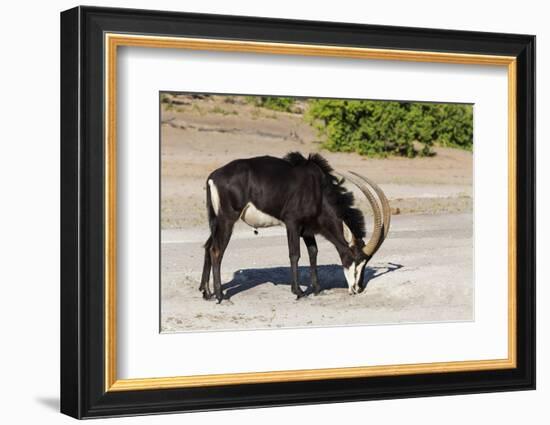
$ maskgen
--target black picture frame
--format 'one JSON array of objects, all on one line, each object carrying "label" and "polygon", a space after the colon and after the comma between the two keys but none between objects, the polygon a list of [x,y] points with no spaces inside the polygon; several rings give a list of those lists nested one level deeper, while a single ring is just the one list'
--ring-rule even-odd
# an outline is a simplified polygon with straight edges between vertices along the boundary
[{"label": "black picture frame", "polygon": [[[535,37],[530,35],[504,34],[260,18],[90,7],[77,7],[61,13],[61,413],[80,418],[321,403],[535,389]],[[151,34],[170,36],[357,47],[513,56],[517,59],[517,336],[517,367],[512,369],[339,379],[113,392],[105,391],[104,292],[104,154],[104,32]]]}]

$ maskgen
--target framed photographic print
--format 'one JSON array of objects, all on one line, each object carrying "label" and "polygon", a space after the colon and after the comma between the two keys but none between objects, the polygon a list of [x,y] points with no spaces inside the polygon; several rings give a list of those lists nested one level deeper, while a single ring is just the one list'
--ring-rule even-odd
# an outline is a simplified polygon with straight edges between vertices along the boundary
[{"label": "framed photographic print", "polygon": [[80,418],[531,389],[535,388],[535,267],[534,36],[121,9],[78,7],[61,13],[61,191],[62,195],[61,360],[61,412]]}]

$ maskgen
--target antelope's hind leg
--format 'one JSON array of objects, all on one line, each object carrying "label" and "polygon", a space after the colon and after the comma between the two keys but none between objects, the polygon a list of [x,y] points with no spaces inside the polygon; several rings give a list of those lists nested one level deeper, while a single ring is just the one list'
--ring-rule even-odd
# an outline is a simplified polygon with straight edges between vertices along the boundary
[{"label": "antelope's hind leg", "polygon": [[221,287],[221,264],[225,250],[230,240],[234,224],[234,220],[218,220],[215,234],[212,235],[212,243],[209,249],[210,259],[212,265],[214,296],[215,295],[219,304],[223,298],[223,293]]},{"label": "antelope's hind leg", "polygon": [[212,236],[210,236],[206,242],[204,246],[205,250],[203,269],[200,286],[199,285],[199,289],[203,294],[203,298],[209,300],[212,296],[210,289],[210,273],[212,266],[211,258],[210,253],[210,248],[212,244]]}]

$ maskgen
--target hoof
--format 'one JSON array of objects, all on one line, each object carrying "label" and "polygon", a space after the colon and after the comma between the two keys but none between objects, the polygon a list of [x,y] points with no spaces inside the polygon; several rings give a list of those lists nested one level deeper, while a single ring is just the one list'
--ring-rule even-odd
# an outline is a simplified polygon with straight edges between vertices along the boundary
[{"label": "hoof", "polygon": [[217,304],[220,304],[224,298],[224,294],[222,293],[218,294],[216,294]]},{"label": "hoof", "polygon": [[364,289],[365,288],[360,285],[354,285],[352,288],[353,294],[360,294]]},{"label": "hoof", "polygon": [[304,292],[305,291],[303,291],[298,287],[297,289],[293,288],[292,287],[291,292],[295,295],[299,296],[303,296]]},{"label": "hoof", "polygon": [[210,300],[212,298],[212,294],[206,291],[203,291],[202,294],[204,300]]},{"label": "hoof", "polygon": [[306,296],[306,292],[300,291],[301,292],[297,292],[293,293],[296,295],[296,300],[298,300]]}]

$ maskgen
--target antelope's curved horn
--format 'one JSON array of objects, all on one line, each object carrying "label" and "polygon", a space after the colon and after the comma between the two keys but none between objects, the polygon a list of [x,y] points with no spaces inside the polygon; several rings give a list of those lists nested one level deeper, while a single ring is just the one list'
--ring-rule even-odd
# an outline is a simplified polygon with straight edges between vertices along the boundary
[{"label": "antelope's curved horn", "polygon": [[378,196],[380,200],[382,205],[383,215],[383,236],[380,241],[379,245],[375,251],[379,248],[379,247],[384,241],[389,231],[391,219],[391,208],[389,202],[382,189],[374,182],[370,179],[355,172],[349,171],[352,174],[356,176],[372,187]]},{"label": "antelope's curved horn", "polygon": [[374,229],[368,243],[363,247],[363,251],[367,256],[372,257],[380,245],[383,236],[382,231],[382,217],[378,203],[375,197],[365,183],[355,177],[337,172],[334,173],[352,182],[365,195],[373,211],[374,219]]}]

